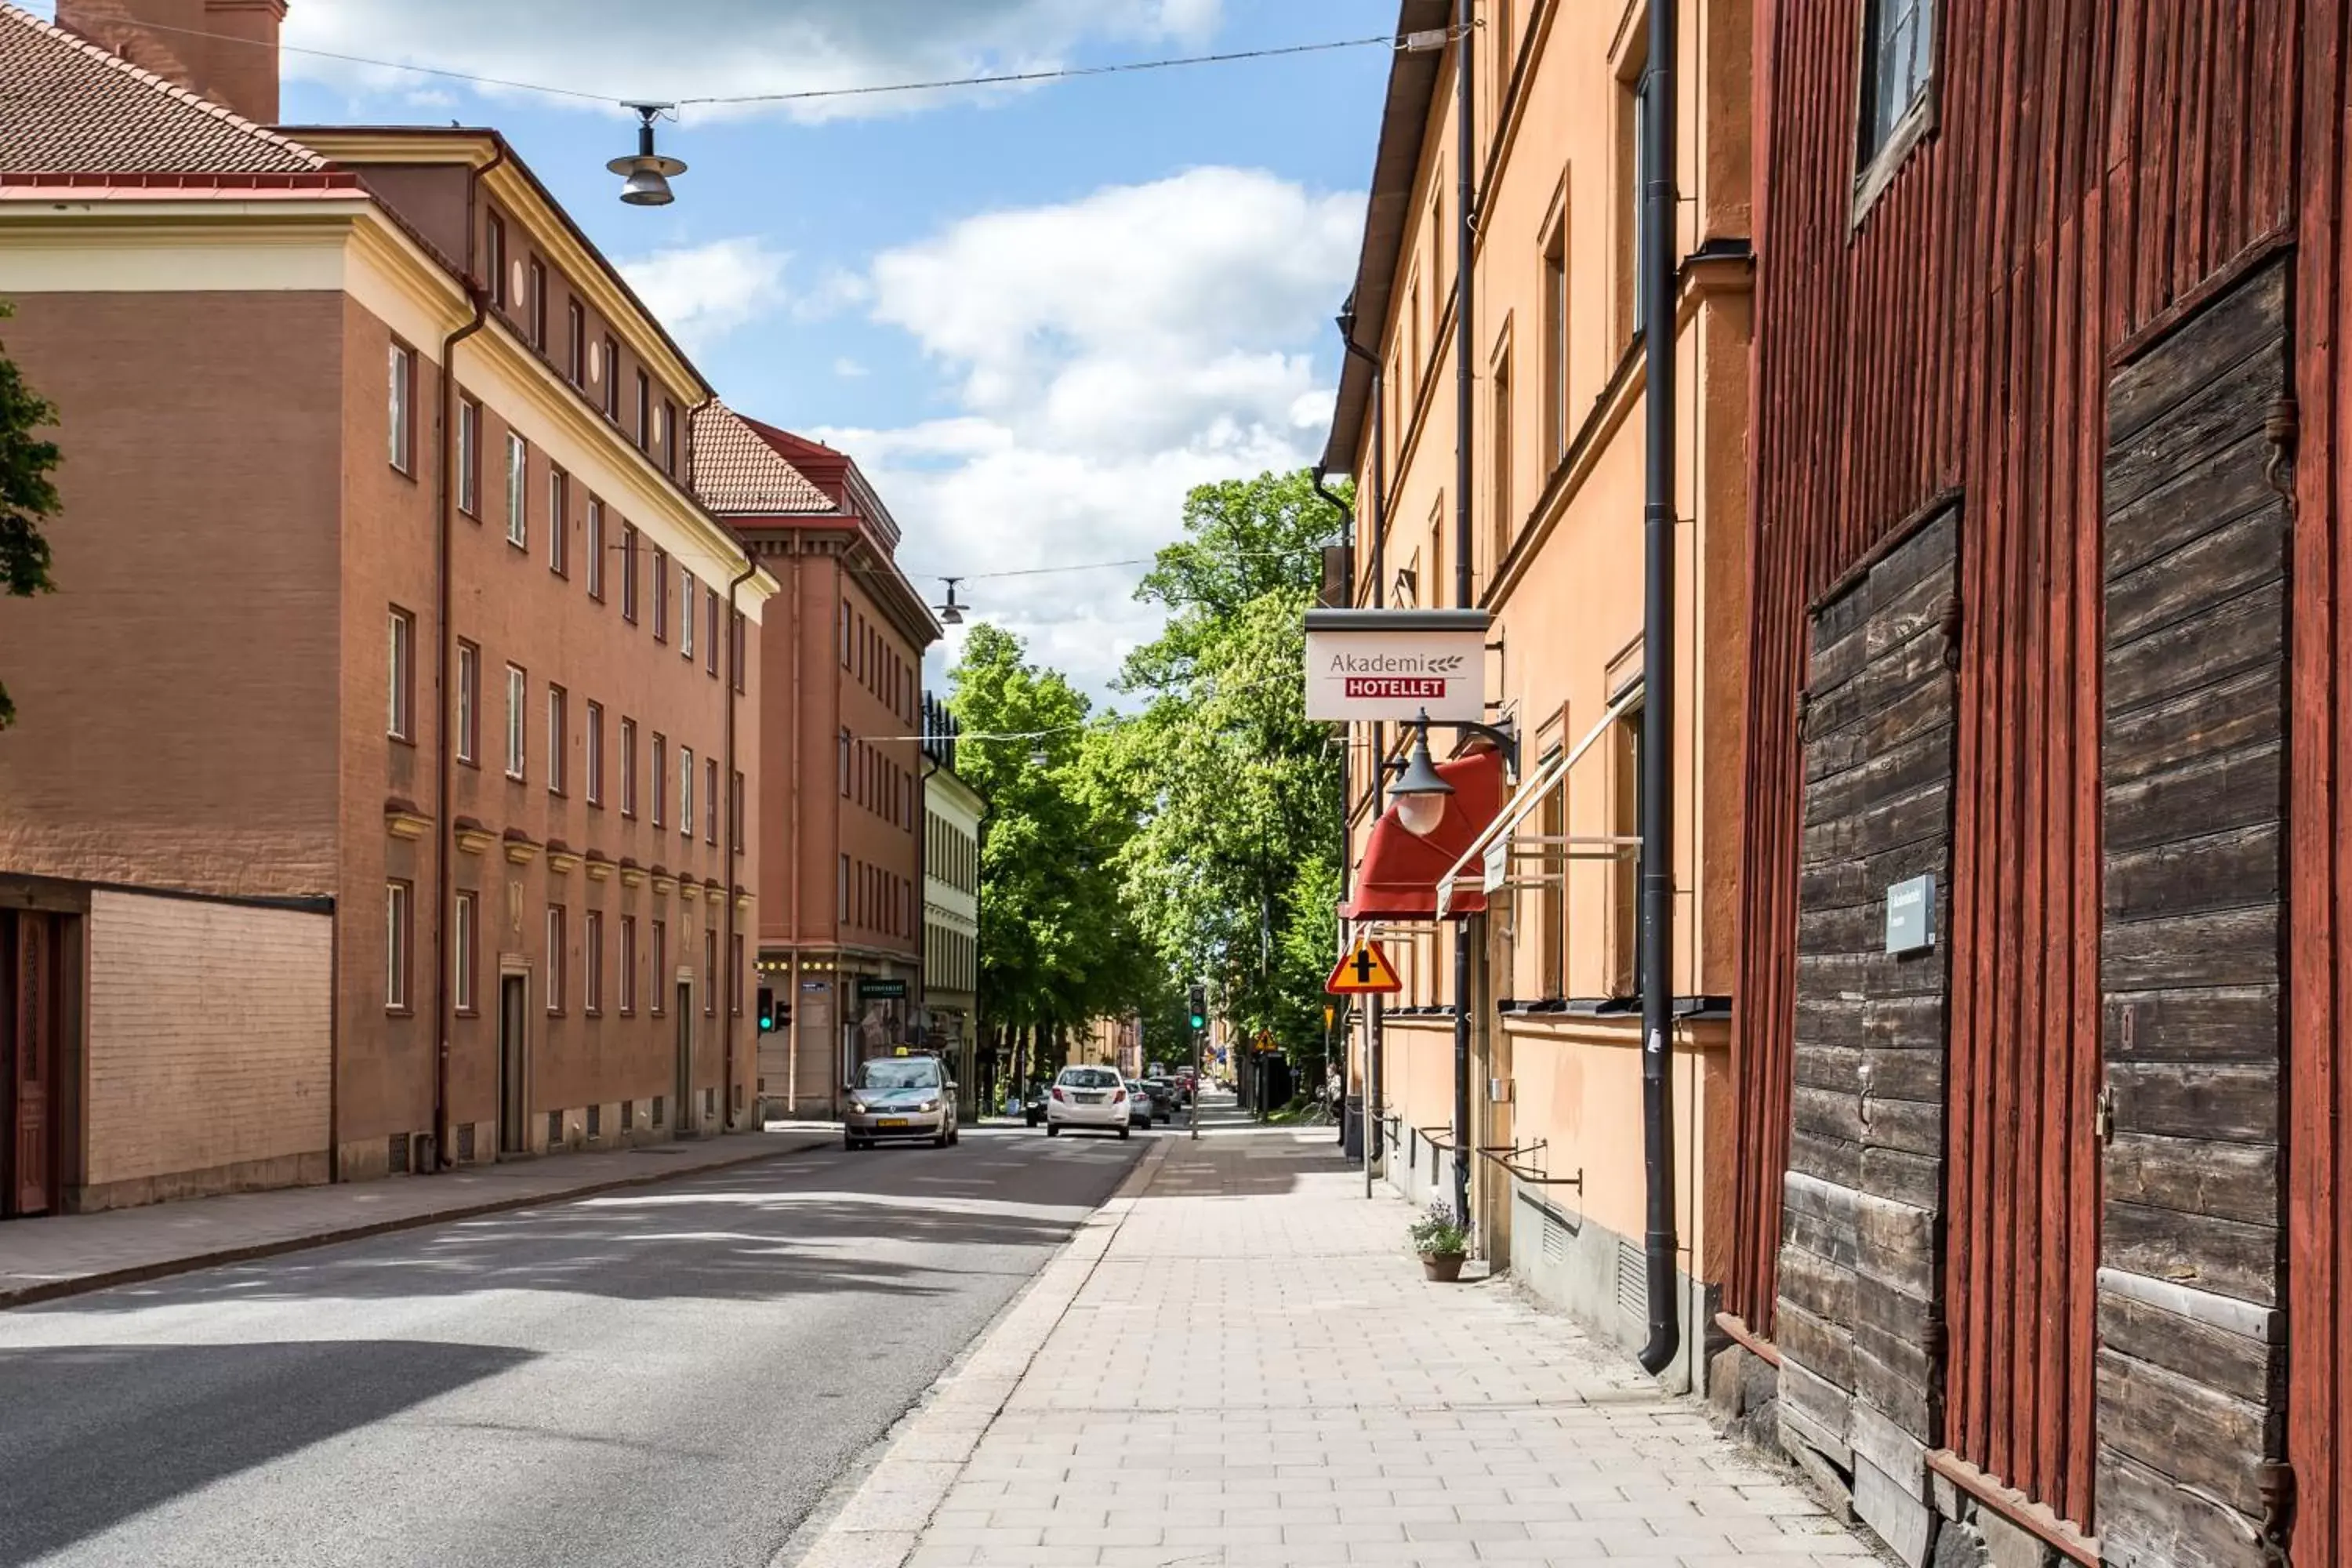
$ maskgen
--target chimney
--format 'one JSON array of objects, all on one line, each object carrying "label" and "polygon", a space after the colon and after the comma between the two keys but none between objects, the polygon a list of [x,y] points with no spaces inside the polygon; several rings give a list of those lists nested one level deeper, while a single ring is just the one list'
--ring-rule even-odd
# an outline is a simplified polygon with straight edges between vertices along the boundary
[{"label": "chimney", "polygon": [[152,72],[262,125],[275,124],[279,118],[279,37],[287,0],[57,0],[58,25]]}]

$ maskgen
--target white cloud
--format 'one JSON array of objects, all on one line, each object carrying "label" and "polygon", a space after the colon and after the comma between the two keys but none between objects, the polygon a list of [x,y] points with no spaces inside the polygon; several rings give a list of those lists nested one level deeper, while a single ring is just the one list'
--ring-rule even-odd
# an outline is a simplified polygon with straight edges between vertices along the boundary
[{"label": "white cloud", "polygon": [[[314,0],[291,7],[284,31],[287,44],[331,53],[405,62],[581,91],[583,109],[635,97],[667,100],[860,87],[1052,67],[1088,41],[1146,45],[1196,45],[1213,36],[1221,19],[1221,0],[676,0],[652,10],[633,0],[515,0],[491,7],[467,0]],[[289,72],[353,89],[382,90],[414,83],[415,76],[311,55],[289,54]],[[897,94],[776,106],[803,120],[908,112],[955,100],[948,94]],[[688,113],[760,112],[702,107]]]},{"label": "white cloud", "polygon": [[865,364],[849,356],[841,356],[834,362],[834,372],[836,376],[846,379],[857,379],[868,376],[871,371]]},{"label": "white cloud", "polygon": [[[1182,495],[1196,484],[1312,462],[1332,395],[1312,367],[1353,267],[1363,205],[1360,197],[1320,195],[1262,172],[1207,167],[1149,184],[1112,187],[1064,205],[973,216],[921,243],[877,257],[871,269],[874,316],[908,331],[950,380],[960,415],[894,430],[828,430],[820,437],[854,454],[881,488],[907,536],[900,558],[913,572],[979,574],[1146,557],[1178,535]],[[1100,694],[1129,648],[1157,633],[1156,615],[1129,597],[1139,569],[978,578],[965,592],[983,615],[1024,635],[1039,656]]]},{"label": "white cloud", "polygon": [[622,272],[655,314],[690,352],[700,352],[735,329],[780,309],[785,301],[784,274],[791,258],[756,237],[727,238],[700,246],[664,249],[620,265]]}]

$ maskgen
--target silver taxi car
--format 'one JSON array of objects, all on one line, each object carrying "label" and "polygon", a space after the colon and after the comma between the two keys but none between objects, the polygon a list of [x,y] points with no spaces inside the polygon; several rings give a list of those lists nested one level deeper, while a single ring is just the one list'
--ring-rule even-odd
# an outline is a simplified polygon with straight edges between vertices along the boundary
[{"label": "silver taxi car", "polygon": [[867,1059],[860,1064],[850,1091],[844,1119],[845,1147],[855,1151],[887,1140],[926,1140],[941,1149],[958,1142],[960,1131],[956,1089],[940,1058],[901,1047],[895,1055]]}]

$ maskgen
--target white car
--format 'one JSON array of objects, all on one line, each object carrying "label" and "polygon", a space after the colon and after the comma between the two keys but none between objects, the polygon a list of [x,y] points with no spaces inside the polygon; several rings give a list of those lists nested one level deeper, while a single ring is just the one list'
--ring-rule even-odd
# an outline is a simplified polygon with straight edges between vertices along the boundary
[{"label": "white car", "polygon": [[1115,1133],[1123,1140],[1130,1136],[1129,1092],[1120,1075],[1114,1068],[1076,1066],[1064,1068],[1052,1086],[1045,1104],[1047,1136],[1056,1136],[1066,1127]]}]

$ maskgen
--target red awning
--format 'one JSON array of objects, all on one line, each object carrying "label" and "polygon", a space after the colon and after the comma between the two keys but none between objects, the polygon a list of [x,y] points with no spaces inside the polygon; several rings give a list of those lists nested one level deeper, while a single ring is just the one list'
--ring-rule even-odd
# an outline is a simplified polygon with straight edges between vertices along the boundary
[{"label": "red awning", "polygon": [[[1504,790],[1503,760],[1498,751],[1481,743],[1454,760],[1436,765],[1438,773],[1454,787],[1443,819],[1427,837],[1415,836],[1402,826],[1393,805],[1373,826],[1351,897],[1339,911],[1345,919],[1434,920],[1437,881],[1468,849],[1501,809]],[[1458,882],[1452,896],[1451,916],[1484,912],[1488,903],[1481,888]]]}]

